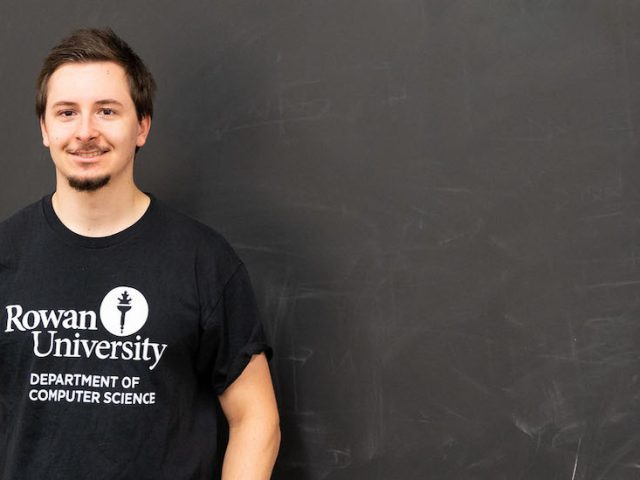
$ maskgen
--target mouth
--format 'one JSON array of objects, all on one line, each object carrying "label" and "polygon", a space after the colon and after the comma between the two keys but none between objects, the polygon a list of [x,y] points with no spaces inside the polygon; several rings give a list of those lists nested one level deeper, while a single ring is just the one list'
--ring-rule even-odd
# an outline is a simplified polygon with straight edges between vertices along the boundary
[{"label": "mouth", "polygon": [[104,150],[98,149],[96,150],[76,150],[68,151],[68,153],[74,156],[78,157],[82,159],[90,160],[101,156],[109,150]]}]

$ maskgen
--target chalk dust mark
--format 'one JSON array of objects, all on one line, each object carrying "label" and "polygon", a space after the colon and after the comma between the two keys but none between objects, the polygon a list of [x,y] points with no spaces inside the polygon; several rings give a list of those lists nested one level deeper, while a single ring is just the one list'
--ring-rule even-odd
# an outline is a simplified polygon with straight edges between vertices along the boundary
[{"label": "chalk dust mark", "polygon": [[572,479],[570,480],[575,480],[578,465],[579,455],[582,439],[583,438],[582,436],[579,440],[577,449],[576,454],[573,472]]},{"label": "chalk dust mark", "polygon": [[468,132],[473,133],[474,131],[473,115],[474,111],[473,110],[472,96],[473,83],[470,77],[468,69],[468,57],[467,50],[465,45],[464,51],[460,57],[463,86],[463,108]]},{"label": "chalk dust mark", "polygon": [[581,286],[576,287],[579,290],[589,290],[605,288],[617,288],[629,286],[640,285],[640,280],[635,281],[631,281],[611,282]]},{"label": "chalk dust mark", "polygon": [[[630,63],[629,54],[626,36],[626,32],[622,32],[623,39],[622,42],[622,58],[624,87],[624,94],[625,98],[624,105],[625,118],[631,144],[635,146],[637,144],[636,133],[636,128],[634,124],[633,117],[632,106],[634,102],[631,96],[632,86],[631,88],[632,82],[629,65]],[[622,29],[625,30],[625,25],[623,24]]]},{"label": "chalk dust mark", "polygon": [[415,420],[418,423],[422,423],[429,424],[433,423],[430,416],[426,414],[421,410],[418,411],[419,415],[419,418]]},{"label": "chalk dust mark", "polygon": [[352,464],[352,455],[350,450],[329,449],[327,451],[332,459],[332,462],[335,467],[340,469],[348,467]]},{"label": "chalk dust mark", "polygon": [[284,90],[289,90],[287,89],[304,86],[323,84],[325,82],[322,80],[309,80],[303,79],[305,80],[295,80],[282,82],[280,86]]},{"label": "chalk dust mark", "polygon": [[279,104],[279,110],[280,118],[276,119],[257,122],[252,122],[224,129],[223,134],[249,129],[274,125],[279,126],[280,133],[284,134],[286,125],[306,122],[310,122],[330,118],[337,118],[337,116],[328,114],[330,108],[326,107],[318,113],[313,115],[302,116],[285,118],[283,112],[283,107]]},{"label": "chalk dust mark", "polygon": [[620,463],[620,460],[630,453],[637,450],[638,437],[636,436],[629,440],[623,445],[615,452],[611,461],[606,464],[601,474],[597,478],[596,480],[604,480],[608,478],[608,474],[612,468]]},{"label": "chalk dust mark", "polygon": [[298,350],[299,353],[295,353],[284,358],[288,360],[299,363],[303,365],[313,356],[314,352],[313,350],[309,348],[299,347]]},{"label": "chalk dust mark", "polygon": [[476,223],[470,230],[439,240],[438,243],[441,246],[445,246],[451,243],[461,239],[472,239],[482,230],[485,225],[484,220],[480,219]]},{"label": "chalk dust mark", "polygon": [[618,217],[623,215],[623,212],[619,211],[615,212],[590,216],[585,217],[581,220],[586,221],[591,221],[605,219],[614,217]]},{"label": "chalk dust mark", "polygon": [[449,368],[449,370],[455,373],[463,380],[467,383],[483,393],[488,396],[493,396],[493,393],[489,390],[483,385],[479,383],[467,375],[457,369],[453,368]]},{"label": "chalk dust mark", "polygon": [[522,432],[533,439],[539,433],[540,429],[532,426],[525,422],[525,420],[514,415],[512,417],[515,427]]},{"label": "chalk dust mark", "polygon": [[463,187],[434,187],[436,188],[429,187],[425,187],[424,190],[440,193],[458,194],[462,193],[467,194],[471,194],[475,192],[471,189]]},{"label": "chalk dust mark", "polygon": [[469,418],[462,415],[448,407],[444,405],[436,404],[437,408],[438,407],[446,413],[447,413],[452,416],[468,422],[477,423],[475,422]]}]

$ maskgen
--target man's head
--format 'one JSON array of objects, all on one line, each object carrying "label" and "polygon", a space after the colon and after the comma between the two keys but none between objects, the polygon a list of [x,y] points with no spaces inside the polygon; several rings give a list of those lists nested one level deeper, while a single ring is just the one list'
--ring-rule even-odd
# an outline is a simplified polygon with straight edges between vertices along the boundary
[{"label": "man's head", "polygon": [[58,45],[53,48],[45,59],[37,81],[36,106],[36,113],[41,121],[44,117],[48,95],[48,83],[51,76],[58,68],[69,63],[112,62],[119,65],[125,70],[129,84],[131,97],[135,105],[138,118],[153,117],[153,100],[156,89],[156,84],[151,74],[137,54],[109,28],[103,29],[81,29],[75,31]]},{"label": "man's head", "polygon": [[70,187],[77,191],[91,192],[110,184],[133,186],[133,162],[136,151],[146,143],[151,121],[155,84],[152,77],[138,56],[110,30],[84,29],[75,32],[52,50],[46,59],[39,77],[36,110],[39,117],[44,145],[49,148],[56,170],[58,188]]}]

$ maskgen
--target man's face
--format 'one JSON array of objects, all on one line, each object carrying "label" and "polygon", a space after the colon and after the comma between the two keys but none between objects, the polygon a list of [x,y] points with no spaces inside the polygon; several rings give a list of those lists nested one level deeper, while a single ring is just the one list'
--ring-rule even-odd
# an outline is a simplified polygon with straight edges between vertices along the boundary
[{"label": "man's face", "polygon": [[95,62],[91,63],[68,63],[58,68],[51,76],[48,83],[47,100],[44,119],[40,121],[44,145],[48,147],[55,165],[58,187],[65,181],[72,187],[81,191],[92,191],[109,184],[133,183],[133,161],[136,147],[141,147],[146,141],[150,126],[149,117],[138,120],[125,71],[121,66],[111,62]]}]

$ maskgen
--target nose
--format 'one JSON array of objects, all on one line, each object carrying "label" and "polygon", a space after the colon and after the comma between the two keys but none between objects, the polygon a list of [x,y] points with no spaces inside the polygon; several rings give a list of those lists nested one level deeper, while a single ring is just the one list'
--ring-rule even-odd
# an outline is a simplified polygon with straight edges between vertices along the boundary
[{"label": "nose", "polygon": [[98,135],[97,129],[96,131],[94,120],[91,115],[83,115],[80,120],[76,133],[76,137],[79,141],[86,142],[96,138]]}]

